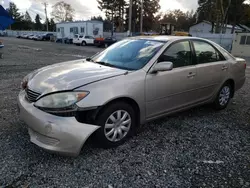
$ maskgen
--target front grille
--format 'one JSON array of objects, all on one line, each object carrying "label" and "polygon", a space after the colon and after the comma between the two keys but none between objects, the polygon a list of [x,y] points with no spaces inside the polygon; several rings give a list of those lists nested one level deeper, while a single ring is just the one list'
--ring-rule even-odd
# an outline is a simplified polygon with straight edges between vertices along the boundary
[{"label": "front grille", "polygon": [[29,89],[26,89],[26,95],[27,99],[31,102],[36,102],[37,99],[41,94],[37,92],[33,91]]}]

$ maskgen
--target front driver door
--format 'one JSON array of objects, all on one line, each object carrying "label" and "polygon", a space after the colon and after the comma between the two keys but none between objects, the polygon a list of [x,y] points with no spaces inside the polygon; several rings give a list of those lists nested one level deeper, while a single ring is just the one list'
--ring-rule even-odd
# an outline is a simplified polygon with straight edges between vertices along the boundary
[{"label": "front driver door", "polygon": [[193,62],[192,53],[189,40],[185,40],[183,41],[179,41],[174,43],[169,47],[165,51],[159,58],[157,62],[161,62],[165,61],[172,62],[174,67],[172,70],[163,72],[152,73],[148,73],[146,77],[146,113],[147,119],[151,119],[169,112],[183,108],[192,104],[195,102],[197,93],[197,86],[196,73],[197,75],[196,67]]}]

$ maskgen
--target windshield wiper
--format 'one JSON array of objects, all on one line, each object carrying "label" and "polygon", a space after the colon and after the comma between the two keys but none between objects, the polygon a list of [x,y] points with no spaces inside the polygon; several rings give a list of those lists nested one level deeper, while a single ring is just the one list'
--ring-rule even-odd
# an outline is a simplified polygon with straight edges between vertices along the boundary
[{"label": "windshield wiper", "polygon": [[125,70],[134,70],[136,69],[131,69],[126,67],[122,67],[115,65],[105,62],[99,61],[92,61],[95,63],[102,65],[111,67]]},{"label": "windshield wiper", "polygon": [[112,64],[105,62],[99,61],[95,61],[95,63],[106,66],[118,68],[118,67]]},{"label": "windshield wiper", "polygon": [[85,61],[89,61],[94,62],[90,57],[85,59],[87,60]]}]

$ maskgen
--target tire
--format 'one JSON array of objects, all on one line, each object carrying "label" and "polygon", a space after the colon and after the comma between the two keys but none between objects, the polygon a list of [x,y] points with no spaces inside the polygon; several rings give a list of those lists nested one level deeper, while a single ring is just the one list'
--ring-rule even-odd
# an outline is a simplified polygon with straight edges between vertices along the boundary
[{"label": "tire", "polygon": [[82,46],[86,46],[87,44],[84,40],[82,43]]},{"label": "tire", "polygon": [[220,110],[225,109],[228,105],[230,101],[232,94],[233,93],[231,84],[228,82],[226,82],[220,89],[213,104],[213,105],[216,110]]},{"label": "tire", "polygon": [[[94,135],[93,134],[94,143],[103,148],[109,148],[116,147],[124,143],[129,137],[133,135],[135,131],[134,131],[136,123],[136,118],[134,109],[128,104],[124,102],[114,102],[109,105],[100,111],[99,114],[96,119],[95,123],[101,127],[96,131]],[[117,121],[119,112],[120,112],[120,122],[119,122],[115,122]],[[119,123],[122,122],[125,124],[123,126]],[[112,121],[113,117],[115,121]]]}]

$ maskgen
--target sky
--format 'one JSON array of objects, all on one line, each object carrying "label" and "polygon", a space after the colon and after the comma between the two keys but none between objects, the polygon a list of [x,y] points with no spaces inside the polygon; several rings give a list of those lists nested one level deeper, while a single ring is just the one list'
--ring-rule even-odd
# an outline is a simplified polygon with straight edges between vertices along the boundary
[{"label": "sky", "polygon": [[[51,6],[61,0],[0,0],[0,3],[6,8],[7,8],[10,1],[14,2],[20,10],[20,11],[24,12],[27,10],[30,14],[33,19],[38,12],[43,19],[44,17],[44,8],[42,4],[43,2],[47,2],[49,4],[48,8],[48,11],[49,17],[52,10]],[[98,5],[96,0],[64,0],[64,2],[71,4],[71,5],[75,10],[75,19],[78,20],[84,20],[88,19],[92,16],[96,16],[100,15],[104,16],[104,14],[98,9]],[[197,9],[198,3],[197,5],[198,0],[160,0],[161,10],[159,11],[164,12],[169,10],[180,9],[184,11],[193,10]]]}]

